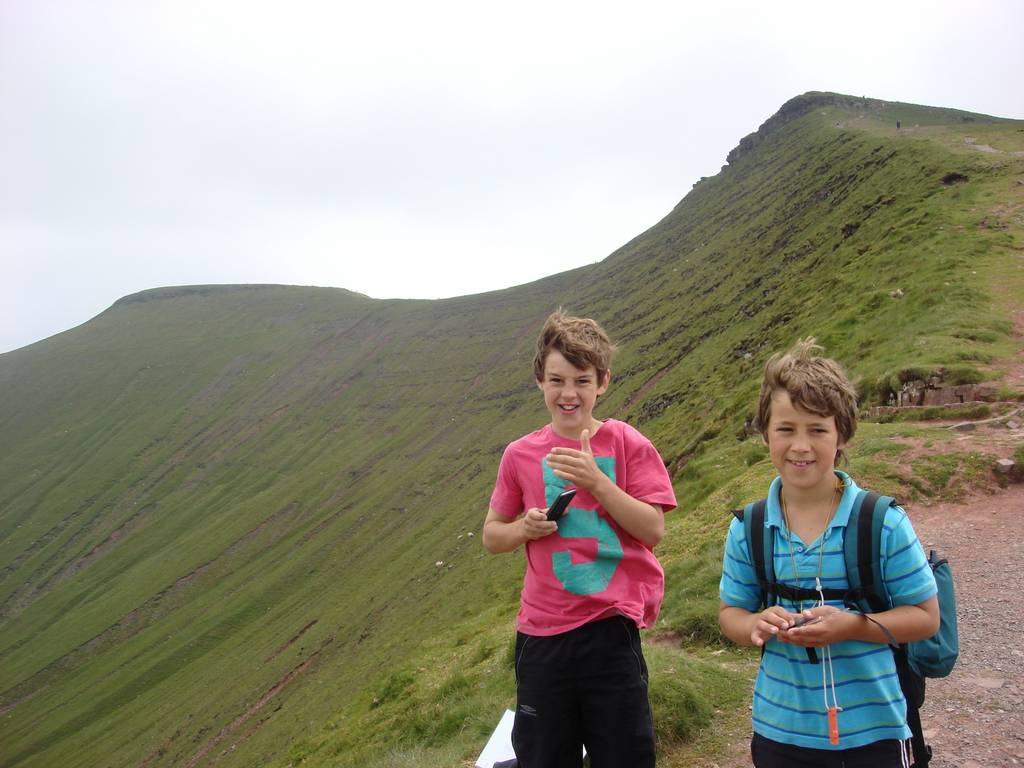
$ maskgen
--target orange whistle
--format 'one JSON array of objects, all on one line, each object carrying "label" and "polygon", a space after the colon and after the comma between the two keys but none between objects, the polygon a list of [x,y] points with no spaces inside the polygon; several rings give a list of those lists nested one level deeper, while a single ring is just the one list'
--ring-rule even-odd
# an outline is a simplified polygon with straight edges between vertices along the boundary
[{"label": "orange whistle", "polygon": [[839,745],[838,711],[836,707],[831,707],[827,710],[829,729],[829,740],[832,745]]}]

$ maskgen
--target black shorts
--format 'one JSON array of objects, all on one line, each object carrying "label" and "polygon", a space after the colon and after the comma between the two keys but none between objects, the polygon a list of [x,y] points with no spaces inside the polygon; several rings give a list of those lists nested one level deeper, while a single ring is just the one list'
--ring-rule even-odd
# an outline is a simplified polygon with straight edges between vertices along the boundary
[{"label": "black shorts", "polygon": [[774,741],[755,733],[751,742],[751,754],[755,768],[904,768],[909,764],[906,759],[904,742],[897,740],[881,740],[864,746],[842,750],[824,750],[795,746]]},{"label": "black shorts", "polygon": [[655,756],[653,725],[648,697],[648,672],[641,650],[639,632],[632,620],[620,617],[593,622],[563,634],[546,637],[518,634],[516,648],[517,705],[512,740],[520,768],[579,768],[582,764],[582,748],[585,744],[592,768],[654,768]]}]

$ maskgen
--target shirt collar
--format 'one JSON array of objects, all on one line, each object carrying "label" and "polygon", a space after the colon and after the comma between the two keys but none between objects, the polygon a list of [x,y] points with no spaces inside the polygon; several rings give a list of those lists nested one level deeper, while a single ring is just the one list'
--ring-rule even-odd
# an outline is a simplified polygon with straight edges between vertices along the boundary
[{"label": "shirt collar", "polygon": [[[844,490],[839,502],[837,509],[827,528],[845,527],[848,523],[853,504],[859,490],[853,479],[847,474],[840,470],[834,470],[836,476],[842,480],[844,485]],[[774,526],[780,529],[784,528],[784,519],[780,499],[780,493],[782,486],[781,477],[777,476],[771,483],[768,494],[765,520],[766,526]]]}]

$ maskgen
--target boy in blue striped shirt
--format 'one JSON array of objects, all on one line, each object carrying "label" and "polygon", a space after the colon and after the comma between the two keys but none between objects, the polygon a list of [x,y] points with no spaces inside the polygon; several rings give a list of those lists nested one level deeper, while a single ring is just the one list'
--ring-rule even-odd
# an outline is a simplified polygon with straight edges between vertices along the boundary
[{"label": "boy in blue striped shirt", "polygon": [[[756,768],[887,768],[908,765],[906,706],[885,632],[862,614],[844,609],[840,601],[783,599],[761,610],[761,593],[741,521],[733,520],[727,537],[720,589],[720,623],[723,633],[737,644],[760,646],[764,652],[754,689],[752,756]],[[764,535],[774,537],[774,569],[777,582],[811,590],[848,589],[843,543],[853,502],[859,491],[852,478],[835,468],[856,428],[856,392],[838,362],[821,357],[812,338],[767,361],[761,388],[757,422],[778,475],[768,489]],[[886,511],[881,542],[881,569],[893,607],[871,616],[902,643],[932,636],[939,626],[937,590],[922,547],[903,509],[893,506]],[[816,649],[818,663],[813,663],[806,648]]]}]

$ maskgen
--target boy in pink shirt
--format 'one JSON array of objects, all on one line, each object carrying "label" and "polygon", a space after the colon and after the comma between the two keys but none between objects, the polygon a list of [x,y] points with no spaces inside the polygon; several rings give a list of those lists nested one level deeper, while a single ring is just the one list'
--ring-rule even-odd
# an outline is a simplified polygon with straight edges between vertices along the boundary
[{"label": "boy in pink shirt", "polygon": [[[538,339],[533,371],[551,418],[550,424],[511,443],[503,454],[483,531],[483,545],[493,553],[510,552],[525,544],[527,565],[517,625],[516,662],[517,700],[513,742],[520,768],[563,768],[581,765],[582,745],[586,746],[593,768],[644,768],[655,764],[654,736],[647,691],[647,669],[642,655],[638,629],[654,625],[664,593],[664,573],[652,550],[664,534],[663,514],[677,504],[662,458],[644,436],[622,421],[594,419],[593,409],[610,382],[613,347],[603,329],[593,320],[569,317],[560,310],[550,315]],[[566,513],[556,522],[547,520],[547,508],[566,487],[577,491]]]}]

